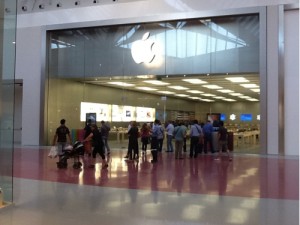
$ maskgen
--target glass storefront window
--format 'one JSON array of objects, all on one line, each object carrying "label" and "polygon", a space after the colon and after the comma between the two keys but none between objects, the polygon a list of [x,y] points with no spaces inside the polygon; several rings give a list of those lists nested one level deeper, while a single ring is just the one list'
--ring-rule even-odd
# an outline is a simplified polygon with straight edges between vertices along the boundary
[{"label": "glass storefront window", "polygon": [[[48,145],[61,118],[65,118],[68,122],[69,126],[75,129],[80,129],[84,127],[84,122],[80,118],[82,103],[103,104],[108,108],[109,117],[99,114],[100,106],[96,106],[97,112],[90,111],[98,116],[97,121],[106,120],[115,128],[126,127],[131,119],[137,120],[137,107],[141,107],[155,110],[155,117],[164,123],[170,120],[183,120],[188,123],[194,119],[205,122],[208,113],[219,113],[230,130],[238,134],[247,131],[259,130],[259,93],[260,89],[259,72],[259,15],[235,16],[211,18],[116,26],[95,27],[79,29],[52,31],[48,32],[49,42],[48,107]],[[237,136],[237,145],[252,143],[258,143],[257,133],[246,137]],[[117,108],[120,115],[124,107],[133,107],[132,111],[128,108],[128,118],[115,120],[113,109]],[[242,86],[245,82],[253,87]],[[232,80],[226,78],[237,78]],[[247,117],[241,115],[252,115]]]},{"label": "glass storefront window", "polygon": [[3,192],[4,205],[0,201],[0,208],[13,201],[13,153],[14,145],[13,147],[14,129],[14,92],[15,78],[14,74],[15,56],[16,11],[16,1],[10,1],[0,1],[1,9],[0,15],[1,19],[0,28],[0,47],[2,54],[0,62],[1,66],[0,85],[0,157],[0,187]]}]

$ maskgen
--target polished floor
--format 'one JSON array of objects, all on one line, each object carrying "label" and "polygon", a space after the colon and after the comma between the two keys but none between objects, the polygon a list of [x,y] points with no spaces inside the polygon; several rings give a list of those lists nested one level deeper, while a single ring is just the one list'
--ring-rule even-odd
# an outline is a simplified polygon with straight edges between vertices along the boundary
[{"label": "polished floor", "polygon": [[0,210],[0,225],[81,225],[85,224],[144,225],[192,225],[196,224],[205,225],[299,225],[299,157],[262,156],[258,155],[235,154],[231,162],[225,155],[218,162],[210,155],[203,155],[190,159],[187,152],[183,160],[175,159],[173,153],[162,152],[159,156],[158,163],[154,164],[150,163],[151,157],[150,151],[145,157],[141,156],[138,162],[126,162],[123,157],[126,152],[124,148],[113,149],[109,161],[109,167],[101,170],[101,160],[97,162],[95,170],[87,167],[90,159],[86,155],[82,160],[84,166],[80,169],[72,169],[73,159],[68,160],[68,169],[58,169],[56,165],[57,159],[51,159],[47,157],[49,148],[41,147],[37,148],[19,148],[15,149],[14,166],[14,204],[10,206]]}]

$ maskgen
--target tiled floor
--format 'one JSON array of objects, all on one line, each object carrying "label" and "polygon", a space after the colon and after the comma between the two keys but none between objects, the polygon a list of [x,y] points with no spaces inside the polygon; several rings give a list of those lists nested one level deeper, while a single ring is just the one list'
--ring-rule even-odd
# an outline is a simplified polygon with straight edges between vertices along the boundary
[{"label": "tiled floor", "polygon": [[53,224],[64,225],[99,224],[132,225],[149,224],[167,225],[176,224],[190,225],[194,224],[209,225],[239,224],[244,225],[299,225],[299,158],[289,158],[253,155],[234,155],[234,159],[230,162],[225,156],[219,161],[215,161],[211,155],[202,155],[195,159],[186,158],[182,160],[175,160],[173,153],[161,153],[157,164],[150,164],[151,156],[150,151],[145,158],[140,158],[139,162],[124,162],[125,149],[114,149],[110,157],[108,169],[101,170],[100,159],[94,170],[87,168],[88,156],[83,159],[84,166],[81,170],[73,169],[71,159],[67,169],[57,169],[56,160],[47,157],[48,150],[21,148],[15,150],[15,161],[20,163],[15,164],[14,173],[14,205],[0,210],[0,225],[48,225]]}]

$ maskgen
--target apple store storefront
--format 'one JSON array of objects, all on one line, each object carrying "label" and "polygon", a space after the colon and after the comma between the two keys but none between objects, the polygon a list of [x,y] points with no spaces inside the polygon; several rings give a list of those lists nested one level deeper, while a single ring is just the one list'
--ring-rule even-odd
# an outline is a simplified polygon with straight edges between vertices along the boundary
[{"label": "apple store storefront", "polygon": [[234,151],[246,153],[262,153],[260,146],[260,116],[261,102],[260,97],[261,79],[259,70],[260,66],[260,27],[259,14],[230,16],[135,24],[119,25],[48,31],[47,76],[45,84],[45,143],[51,144],[55,129],[62,118],[67,119],[67,126],[72,129],[72,135],[78,136],[85,125],[87,119],[91,118],[98,124],[103,120],[109,122],[111,126],[111,133],[110,140],[112,144],[126,143],[126,134],[129,121],[137,121],[140,126],[145,122],[149,123],[158,118],[164,125],[169,121],[183,121],[188,125],[194,118],[203,123],[208,119],[223,120],[226,126],[234,135]]}]

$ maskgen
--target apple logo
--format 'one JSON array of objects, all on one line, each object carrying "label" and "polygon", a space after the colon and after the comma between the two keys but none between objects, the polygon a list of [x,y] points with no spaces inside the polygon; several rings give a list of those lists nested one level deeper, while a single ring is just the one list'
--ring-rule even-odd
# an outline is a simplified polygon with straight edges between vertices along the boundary
[{"label": "apple logo", "polygon": [[153,60],[155,56],[155,55],[152,50],[152,48],[154,44],[154,42],[148,39],[150,35],[150,32],[148,32],[144,34],[141,40],[138,40],[132,43],[131,52],[133,60],[138,64],[143,63],[151,63]]}]

